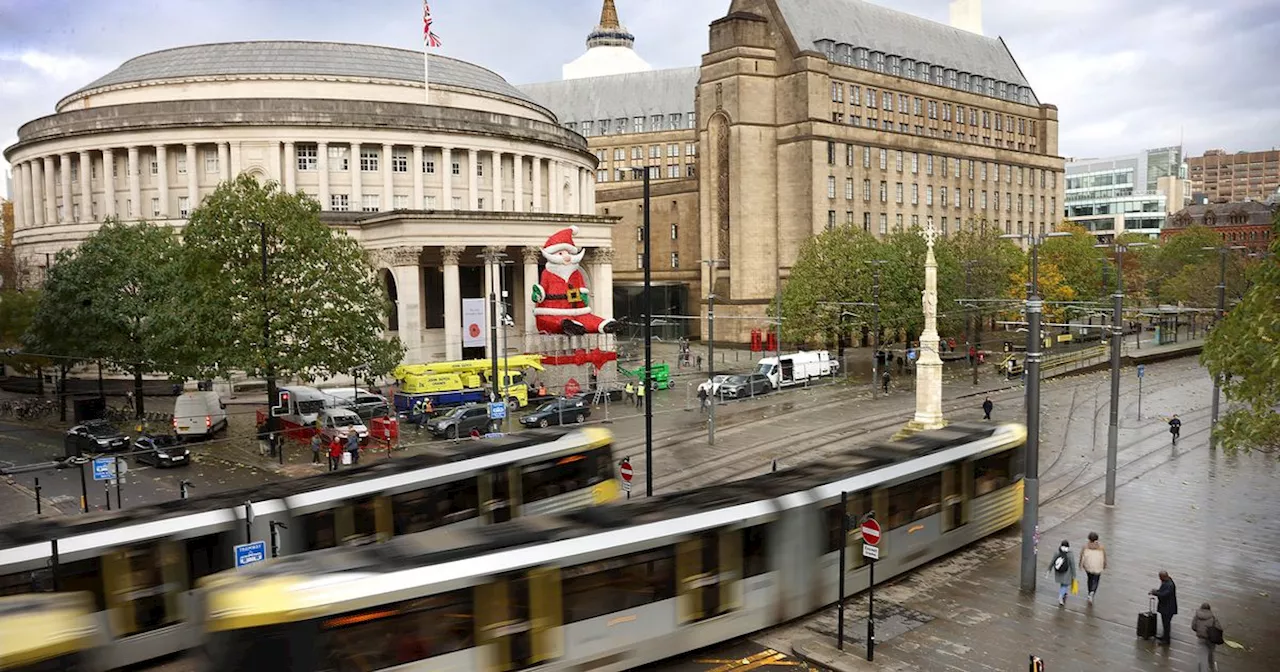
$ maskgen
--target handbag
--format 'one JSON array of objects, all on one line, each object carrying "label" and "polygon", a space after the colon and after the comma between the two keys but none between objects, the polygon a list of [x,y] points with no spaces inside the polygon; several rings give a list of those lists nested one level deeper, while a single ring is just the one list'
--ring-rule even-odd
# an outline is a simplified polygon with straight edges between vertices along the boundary
[{"label": "handbag", "polygon": [[1207,639],[1211,644],[1218,645],[1225,644],[1224,632],[1220,626],[1210,625],[1206,630]]},{"label": "handbag", "polygon": [[1076,579],[1072,579],[1070,590],[1072,595],[1078,594],[1078,582]]}]

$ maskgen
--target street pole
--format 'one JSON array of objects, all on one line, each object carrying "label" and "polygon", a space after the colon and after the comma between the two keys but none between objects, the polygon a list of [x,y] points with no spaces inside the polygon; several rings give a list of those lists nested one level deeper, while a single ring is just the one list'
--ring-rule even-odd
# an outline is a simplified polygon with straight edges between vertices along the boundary
[{"label": "street pole", "polygon": [[842,491],[840,507],[841,521],[841,528],[838,571],[838,611],[837,634],[837,649],[844,650],[845,599],[846,551],[849,529],[849,523],[847,511],[847,492]]},{"label": "street pole", "polygon": [[[715,295],[713,291],[708,296],[708,380],[714,381],[714,318]],[[710,399],[708,430],[708,445],[714,445],[715,431],[716,390],[712,382],[708,391]],[[711,265],[713,280],[712,285],[714,288],[715,261]]]},{"label": "street pole", "polygon": [[1116,246],[1117,258],[1116,287],[1112,295],[1113,305],[1111,351],[1110,403],[1105,476],[1105,505],[1115,505],[1116,477],[1116,470],[1118,451],[1118,419],[1120,398],[1120,369],[1123,321],[1123,262],[1124,246]]},{"label": "street pole", "polygon": [[880,330],[879,326],[880,304],[879,298],[880,288],[880,270],[878,266],[873,271],[873,300],[874,304],[873,331],[873,349],[872,388],[873,398],[875,397],[879,379],[878,367],[880,350]]},{"label": "street pole", "polygon": [[[978,385],[977,350],[974,335],[974,329],[973,310],[971,306],[966,309],[966,336],[967,346],[971,349],[971,353],[969,357],[972,376],[972,381],[974,385]],[[972,267],[974,262],[971,260],[965,262],[965,298],[971,298],[971,275]]]},{"label": "street pole", "polygon": [[[1214,328],[1222,321],[1225,308],[1225,299],[1226,287],[1225,282],[1227,249],[1223,248],[1219,250],[1220,256],[1220,279],[1217,289],[1217,307],[1215,313]],[[1218,422],[1220,406],[1220,394],[1221,376],[1214,376],[1211,417],[1211,430],[1215,428]],[[1216,446],[1215,442],[1211,436],[1210,445],[1211,449]]]},{"label": "street pole", "polygon": [[270,529],[271,549],[271,557],[276,559],[279,555],[280,545],[279,533],[279,528],[288,529],[286,524],[273,520],[269,522]]},{"label": "street pole", "polygon": [[866,660],[870,662],[874,660],[875,635],[874,622],[874,567],[877,560],[874,558],[868,558],[869,568],[868,609],[867,638],[867,655]]},{"label": "street pole", "polygon": [[1025,368],[1027,379],[1026,406],[1026,419],[1027,431],[1024,488],[1024,514],[1022,518],[1021,591],[1034,593],[1036,584],[1036,549],[1038,533],[1038,512],[1039,496],[1038,469],[1040,390],[1040,337],[1042,301],[1038,294],[1038,240],[1033,238],[1031,250],[1031,274],[1026,309],[1029,326],[1026,345],[1026,363]]},{"label": "street pole", "polygon": [[489,294],[489,306],[490,338],[492,385],[493,402],[500,401],[500,387],[498,357],[497,312],[496,294],[491,283]]},{"label": "street pole", "polygon": [[123,458],[117,457],[115,461],[115,465],[117,504],[117,509],[123,509],[123,505],[121,485],[122,479],[121,465],[123,461]]},{"label": "street pole", "polygon": [[645,355],[645,366],[642,379],[645,409],[645,456],[646,478],[646,497],[653,495],[653,444],[652,407],[653,391],[651,385],[652,349],[651,234],[651,210],[650,169],[646,165],[643,169],[643,258],[644,262],[643,285],[643,312],[644,320],[643,331]]},{"label": "street pole", "polygon": [[36,511],[38,516],[42,513],[41,494],[41,488],[39,479],[37,476],[34,480],[34,488],[36,504]]},{"label": "street pole", "polygon": [[271,411],[277,402],[278,392],[275,374],[274,359],[271,355],[270,309],[268,303],[269,290],[268,241],[265,221],[258,221],[260,232],[260,254],[262,290],[261,295],[263,314],[263,351],[265,362],[267,385],[267,404],[266,425],[267,439],[274,443],[279,463],[284,464],[284,446],[277,436],[277,418]]},{"label": "street pole", "polygon": [[246,500],[244,504],[245,510],[245,519],[246,541],[247,545],[253,543],[252,526],[253,515],[251,501]]},{"label": "street pole", "polygon": [[82,513],[88,513],[87,494],[87,482],[85,468],[85,464],[80,464],[80,476],[82,493],[81,502]]}]

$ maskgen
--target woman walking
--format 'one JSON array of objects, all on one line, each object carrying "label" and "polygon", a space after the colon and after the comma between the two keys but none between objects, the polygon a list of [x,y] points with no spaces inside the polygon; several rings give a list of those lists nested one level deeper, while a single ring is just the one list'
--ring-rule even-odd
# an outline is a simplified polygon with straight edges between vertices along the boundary
[{"label": "woman walking", "polygon": [[1215,672],[1214,650],[1217,644],[1223,642],[1223,631],[1220,622],[1213,613],[1208,603],[1203,603],[1193,618],[1192,628],[1196,635],[1199,645],[1198,665],[1197,670],[1201,672]]},{"label": "woman walking", "polygon": [[1059,586],[1058,599],[1060,606],[1065,606],[1066,599],[1076,581],[1076,566],[1072,557],[1068,540],[1063,540],[1058,550],[1053,557],[1050,563],[1049,572],[1053,575]]},{"label": "woman walking", "polygon": [[1104,546],[1099,540],[1099,535],[1095,532],[1091,532],[1088,536],[1088,542],[1080,555],[1080,567],[1085,571],[1087,578],[1087,596],[1088,604],[1092,605],[1098,588],[1101,576],[1106,567],[1106,554]]}]

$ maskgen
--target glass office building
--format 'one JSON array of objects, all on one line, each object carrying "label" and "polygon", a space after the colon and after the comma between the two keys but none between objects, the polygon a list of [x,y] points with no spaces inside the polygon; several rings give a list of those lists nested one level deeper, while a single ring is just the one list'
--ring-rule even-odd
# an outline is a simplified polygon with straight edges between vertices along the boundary
[{"label": "glass office building", "polygon": [[1180,146],[1145,150],[1134,155],[1100,159],[1073,160],[1066,164],[1065,219],[1081,225],[1098,236],[1100,241],[1109,242],[1121,233],[1133,233],[1157,238],[1168,216],[1189,204],[1190,191]]}]

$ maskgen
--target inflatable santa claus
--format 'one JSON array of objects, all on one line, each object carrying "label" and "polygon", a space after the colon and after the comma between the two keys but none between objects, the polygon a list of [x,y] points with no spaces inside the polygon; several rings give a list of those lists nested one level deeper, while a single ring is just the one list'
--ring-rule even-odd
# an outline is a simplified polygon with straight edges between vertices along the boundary
[{"label": "inflatable santa claus", "polygon": [[548,238],[541,251],[547,263],[540,276],[540,282],[532,287],[531,298],[535,305],[534,312],[538,333],[551,334],[582,335],[588,333],[611,333],[617,329],[615,320],[602,318],[592,313],[589,303],[589,292],[580,264],[585,252],[574,243],[573,236],[579,231],[575,225],[557,232]]}]

